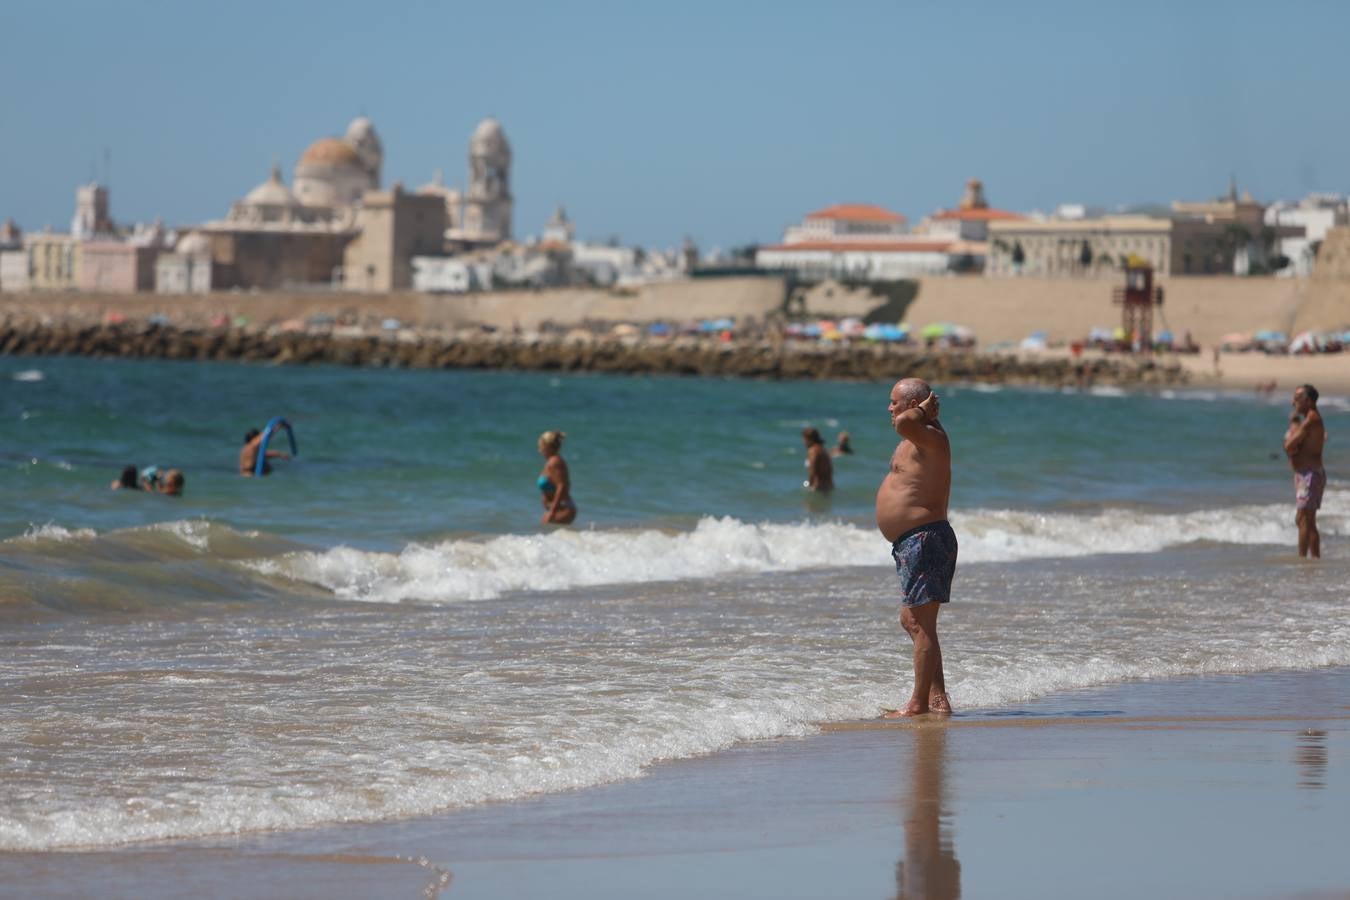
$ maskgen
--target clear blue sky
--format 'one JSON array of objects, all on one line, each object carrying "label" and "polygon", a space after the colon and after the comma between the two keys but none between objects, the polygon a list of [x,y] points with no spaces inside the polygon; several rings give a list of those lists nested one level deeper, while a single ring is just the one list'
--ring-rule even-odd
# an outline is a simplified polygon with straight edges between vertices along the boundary
[{"label": "clear blue sky", "polygon": [[280,159],[288,182],[296,158],[315,137],[340,133],[357,113],[371,116],[385,144],[385,179],[416,187],[441,167],[452,184],[464,182],[468,136],[480,117],[499,117],[513,145],[517,235],[537,233],[556,203],[565,203],[582,237],[672,246],[689,233],[704,247],[773,240],[805,211],[834,202],[875,202],[916,218],[957,201],[965,178],[982,177],[992,205],[1022,210],[1078,201],[1103,205],[1213,196],[1223,191],[1231,172],[1261,200],[1350,188],[1350,112],[1345,101],[1350,4],[1335,2],[1074,2],[640,2],[250,2],[81,2],[6,0],[0,23],[0,217],[13,216],[25,229],[68,227],[75,189],[110,152],[113,215],[119,222],[152,219],[183,225],[221,216]]}]

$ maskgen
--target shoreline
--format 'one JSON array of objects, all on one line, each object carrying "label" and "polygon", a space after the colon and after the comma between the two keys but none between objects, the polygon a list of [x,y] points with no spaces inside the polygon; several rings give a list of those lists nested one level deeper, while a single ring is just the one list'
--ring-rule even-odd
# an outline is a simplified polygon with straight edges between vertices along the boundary
[{"label": "shoreline", "polygon": [[[891,895],[941,897],[1074,895],[1184,897],[1200,894],[1282,896],[1303,891],[1342,891],[1350,885],[1350,861],[1333,849],[1345,839],[1340,814],[1350,790],[1342,775],[1350,761],[1349,668],[1326,668],[1129,682],[1055,694],[1009,709],[964,713],[948,719],[868,728],[839,722],[810,736],[750,742],[708,756],[653,764],[639,779],[398,821],[78,851],[0,854],[8,885],[25,896],[47,892],[155,898],[194,894],[271,897],[279,883],[305,889],[295,896],[620,897]],[[1300,866],[1273,866],[1254,874],[1244,862],[1261,853],[1296,853]],[[1143,857],[1149,866],[1121,865]]]},{"label": "shoreline", "polygon": [[[1259,387],[1268,389],[1271,382],[1275,383],[1274,393],[1286,396],[1298,385],[1311,382],[1324,394],[1350,394],[1350,354],[1344,353],[1300,355],[1270,355],[1259,352],[1225,352],[1220,354],[1217,369],[1211,353],[1167,354],[1153,357],[1166,365],[1179,367],[1185,377],[1185,386],[1194,389],[1209,389],[1234,392],[1256,392]],[[1053,348],[1044,351],[1016,353],[1019,358],[1025,360],[1067,360],[1072,358],[1066,348]],[[1120,355],[1088,350],[1082,356],[1083,360],[1120,359]]]}]

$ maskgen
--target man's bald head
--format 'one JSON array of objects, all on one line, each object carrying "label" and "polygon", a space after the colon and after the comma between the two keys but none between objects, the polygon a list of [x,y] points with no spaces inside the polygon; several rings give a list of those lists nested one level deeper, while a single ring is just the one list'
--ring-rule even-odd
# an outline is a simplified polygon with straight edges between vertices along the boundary
[{"label": "man's bald head", "polygon": [[897,395],[902,408],[907,408],[913,403],[923,402],[933,391],[924,379],[910,377],[900,380],[896,385]]}]

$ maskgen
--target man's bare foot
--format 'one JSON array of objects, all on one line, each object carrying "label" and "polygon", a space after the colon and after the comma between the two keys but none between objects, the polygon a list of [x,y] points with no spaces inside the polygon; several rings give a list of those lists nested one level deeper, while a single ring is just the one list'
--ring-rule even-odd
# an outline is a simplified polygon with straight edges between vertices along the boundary
[{"label": "man's bare foot", "polygon": [[887,709],[883,708],[883,712],[880,718],[885,719],[893,719],[914,717],[927,714],[930,710],[927,706],[922,706],[915,701],[910,701],[903,709]]},{"label": "man's bare foot", "polygon": [[952,715],[952,708],[948,696],[944,693],[933,693],[929,699],[929,708],[934,713],[944,715]]}]

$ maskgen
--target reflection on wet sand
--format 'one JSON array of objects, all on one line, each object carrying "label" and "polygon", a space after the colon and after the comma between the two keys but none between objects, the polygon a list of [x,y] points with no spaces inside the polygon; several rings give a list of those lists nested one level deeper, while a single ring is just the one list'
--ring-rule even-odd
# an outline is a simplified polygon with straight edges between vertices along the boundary
[{"label": "reflection on wet sand", "polygon": [[904,853],[896,868],[897,900],[953,900],[960,897],[960,863],[956,858],[949,815],[946,810],[945,782],[947,729],[943,727],[915,728],[911,733],[910,784],[905,796]]},{"label": "reflection on wet sand", "polygon": [[1325,773],[1328,761],[1327,732],[1319,730],[1309,729],[1298,734],[1295,759],[1299,769],[1298,787],[1309,789],[1320,789],[1325,787]]}]

